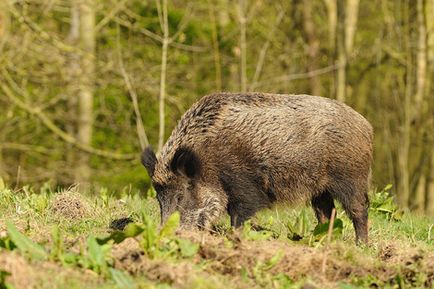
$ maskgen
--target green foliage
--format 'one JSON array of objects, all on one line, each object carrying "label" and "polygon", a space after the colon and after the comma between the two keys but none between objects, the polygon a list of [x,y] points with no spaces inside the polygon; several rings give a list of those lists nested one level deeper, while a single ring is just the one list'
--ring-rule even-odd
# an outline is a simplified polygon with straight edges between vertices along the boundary
[{"label": "green foliage", "polygon": [[[327,223],[322,224],[318,224],[315,228],[313,232],[313,238],[314,236],[315,241],[319,241],[325,237],[327,235],[330,224],[330,221],[325,222]],[[332,236],[335,238],[340,238],[342,234],[343,226],[343,221],[340,219],[335,219],[333,225],[332,232]]]},{"label": "green foliage", "polygon": [[10,284],[7,281],[6,283],[6,278],[11,275],[9,272],[0,269],[0,289],[14,289],[14,287]]},{"label": "green foliage", "polygon": [[258,241],[261,240],[268,240],[272,239],[276,235],[272,231],[264,229],[259,230],[255,230],[252,228],[252,224],[250,220],[244,223],[243,228],[243,237],[248,240]]},{"label": "green foliage", "polygon": [[384,189],[379,192],[374,192],[371,199],[371,203],[370,207],[371,211],[382,214],[389,220],[399,221],[403,218],[404,211],[399,208],[390,192],[392,185],[388,184]]},{"label": "green foliage", "polygon": [[[71,284],[69,273],[67,281],[59,286],[52,272],[35,271],[45,280],[49,278],[52,287],[67,288],[154,288],[177,286],[171,280],[159,282],[154,279],[148,280],[144,277],[162,273],[154,278],[166,278],[165,272],[187,269],[193,270],[188,273],[194,281],[184,286],[191,288],[236,288],[240,283],[253,288],[302,288],[309,285],[311,276],[298,276],[291,278],[283,262],[288,256],[285,250],[279,249],[272,253],[271,257],[254,259],[250,266],[238,269],[237,264],[243,264],[243,250],[254,249],[255,242],[260,242],[262,247],[270,243],[272,249],[285,243],[295,247],[322,246],[330,224],[316,225],[316,220],[311,208],[287,208],[265,211],[251,222],[247,222],[241,231],[234,231],[229,227],[227,218],[223,220],[226,227],[210,238],[222,239],[217,249],[208,247],[210,243],[180,237],[176,234],[180,221],[179,212],[171,215],[165,225],[159,228],[158,219],[159,208],[155,199],[142,198],[135,193],[128,195],[128,190],[118,194],[112,194],[102,188],[102,196],[88,198],[100,212],[97,222],[86,219],[73,222],[61,222],[47,210],[37,210],[37,202],[50,204],[53,196],[47,186],[40,195],[42,199],[35,202],[34,191],[28,188],[15,195],[6,190],[0,191],[0,197],[7,202],[2,204],[4,219],[11,220],[7,225],[7,230],[0,239],[0,258],[12,250],[27,257],[28,267],[45,268],[46,263],[61,270],[67,267],[69,271],[82,275],[84,269],[93,271],[75,285]],[[413,246],[432,250],[433,242],[430,232],[434,223],[432,219],[419,217],[409,213],[403,215],[401,219],[392,219],[382,211],[376,211],[375,206],[370,213],[370,240],[376,244],[392,241],[397,244],[410,242]],[[409,264],[397,264],[396,274],[389,280],[384,280],[372,275],[348,277],[344,281],[332,284],[340,288],[365,288],[369,287],[388,288],[399,287],[403,288],[424,287],[430,277],[421,271],[419,261]],[[337,244],[332,244],[329,248],[339,248],[339,254],[344,250],[343,254],[333,256],[339,261],[357,266],[360,258],[368,257],[384,264],[378,257],[378,245],[361,248],[354,247],[354,230],[348,218],[338,207],[339,214],[334,223],[332,235]],[[118,251],[127,238],[135,238],[141,256],[136,260],[150,266],[148,271],[131,275],[123,268],[124,263],[111,254],[115,246]],[[101,237],[96,238],[106,229],[111,219],[133,213],[138,223],[130,223],[121,231],[116,231]],[[10,270],[3,269],[0,273],[0,288],[12,288],[6,281]],[[20,232],[12,224],[16,219],[21,224],[28,224],[25,231]],[[297,241],[288,241],[287,235],[292,236],[296,235],[303,237]],[[371,199],[381,207],[381,200],[389,200],[381,195],[381,199]],[[16,211],[17,206],[25,209],[25,214]],[[378,264],[370,264],[372,270],[376,270]],[[319,252],[324,248],[310,248]],[[39,225],[35,231],[34,221]],[[88,283],[92,278],[96,283]],[[40,240],[38,245],[33,238]],[[254,252],[261,255],[260,249]],[[123,196],[119,200],[114,196]],[[178,272],[172,272],[176,277]],[[83,239],[85,233],[88,237]]]},{"label": "green foliage", "polygon": [[128,238],[135,237],[139,235],[143,232],[145,231],[145,227],[138,224],[132,223],[131,223],[127,225],[123,231],[115,231],[111,234],[108,236],[104,238],[98,238],[97,240],[98,244],[102,245],[106,244],[110,241],[112,241],[116,244],[120,243],[126,239]]},{"label": "green foliage", "polygon": [[259,282],[263,286],[267,286],[271,285],[273,277],[272,275],[266,273],[281,261],[283,257],[283,252],[279,251],[272,257],[268,260],[264,262],[258,261],[254,267],[252,269],[252,273],[257,282]]},{"label": "green foliage", "polygon": [[288,230],[288,238],[293,241],[299,241],[301,240],[309,234],[310,228],[310,221],[308,217],[307,211],[304,207],[297,216],[296,215],[295,221],[289,220],[286,225]]},{"label": "green foliage", "polygon": [[164,225],[160,231],[159,235],[159,239],[166,238],[167,238],[173,235],[179,226],[180,222],[180,213],[176,211],[175,213],[174,213],[169,217]]},{"label": "green foliage", "polygon": [[118,289],[133,289],[137,287],[131,277],[123,272],[112,268],[108,269],[110,270],[111,277],[114,281],[116,284]]},{"label": "green foliage", "polygon": [[182,257],[186,257],[187,258],[192,257],[198,252],[199,248],[199,244],[193,242],[187,239],[185,239],[177,238],[176,241],[179,248],[180,253]]},{"label": "green foliage", "polygon": [[82,265],[86,268],[93,270],[97,273],[101,273],[107,275],[108,273],[109,262],[111,261],[108,255],[109,251],[110,253],[111,245],[109,244],[104,244],[100,245],[97,241],[95,237],[89,236],[87,240],[87,257],[82,259]]},{"label": "green foliage", "polygon": [[51,231],[52,242],[53,242],[51,253],[50,256],[52,260],[58,260],[63,262],[64,248],[64,244],[62,236],[58,226],[54,225]]},{"label": "green foliage", "polygon": [[12,223],[7,222],[7,227],[8,235],[10,239],[14,244],[18,250],[24,254],[29,255],[32,259],[37,260],[43,260],[47,259],[48,255],[44,248],[31,240],[23,234],[18,231]]}]

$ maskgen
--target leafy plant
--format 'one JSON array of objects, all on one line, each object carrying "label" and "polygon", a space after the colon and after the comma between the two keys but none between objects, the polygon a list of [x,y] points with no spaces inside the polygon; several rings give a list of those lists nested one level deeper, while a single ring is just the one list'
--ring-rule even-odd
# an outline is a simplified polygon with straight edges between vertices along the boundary
[{"label": "leafy plant", "polygon": [[10,276],[11,274],[8,272],[4,270],[0,270],[0,289],[13,289],[14,287],[6,281],[6,277]]},{"label": "leafy plant", "polygon": [[87,258],[83,259],[84,263],[83,266],[90,269],[98,273],[108,274],[108,267],[110,260],[108,253],[111,248],[111,244],[102,244],[102,245],[98,243],[95,237],[91,236],[87,240]]},{"label": "leafy plant", "polygon": [[[323,224],[318,224],[315,228],[312,234],[314,241],[322,241],[327,235],[330,224],[330,221],[327,222]],[[332,236],[336,237],[342,235],[343,225],[343,221],[338,218],[334,220],[332,231]]]},{"label": "leafy plant", "polygon": [[145,229],[146,228],[142,225],[134,223],[129,223],[125,228],[123,231],[115,231],[111,234],[108,236],[104,238],[98,238],[96,239],[98,243],[98,244],[102,245],[108,243],[109,241],[113,241],[116,244],[120,243],[126,239],[131,237],[135,237],[141,234]]},{"label": "leafy plant", "polygon": [[62,237],[58,226],[53,226],[51,233],[53,245],[51,250],[50,259],[63,261],[64,249],[64,245]]},{"label": "leafy plant", "polygon": [[248,240],[256,241],[263,240],[269,240],[274,238],[275,233],[269,230],[264,229],[258,230],[254,230],[251,221],[248,221],[244,223],[243,228],[243,237]]},{"label": "leafy plant", "polygon": [[264,261],[266,262],[258,261],[256,264],[252,269],[252,273],[255,278],[257,282],[261,283],[264,286],[268,287],[267,285],[271,283],[272,282],[271,277],[273,277],[266,273],[279,263],[282,259],[284,255],[282,251],[278,251],[277,253],[268,260]]},{"label": "leafy plant", "polygon": [[397,221],[401,220],[404,213],[398,206],[395,202],[394,197],[391,195],[390,190],[393,186],[389,183],[384,189],[379,192],[374,193],[371,199],[371,205],[370,207],[373,212],[379,213],[385,216],[388,220],[392,220]]},{"label": "leafy plant", "polygon": [[178,238],[176,241],[178,245],[180,252],[180,254],[184,257],[191,257],[195,255],[198,252],[199,248],[199,244],[197,244],[189,240],[185,239]]},{"label": "leafy plant", "polygon": [[47,259],[48,255],[44,248],[38,244],[34,242],[24,235],[18,231],[12,223],[8,222],[7,225],[8,236],[17,248],[20,251],[24,254],[29,254],[32,259],[39,260],[43,260]]},{"label": "leafy plant", "polygon": [[289,220],[287,224],[288,234],[288,238],[293,241],[299,241],[306,237],[309,233],[310,227],[310,223],[309,218],[307,212],[307,210],[303,208],[298,216],[296,217],[295,222],[291,223]]},{"label": "leafy plant", "polygon": [[162,228],[159,231],[156,224],[148,215],[144,214],[142,218],[143,220],[143,224],[131,223],[127,225],[123,231],[116,231],[104,238],[100,238],[96,239],[99,245],[103,245],[112,242],[117,244],[128,238],[141,236],[140,244],[146,254],[151,257],[168,255],[177,252],[183,257],[190,257],[196,254],[199,248],[199,245],[192,242],[190,240],[173,237],[180,223],[180,214],[176,212],[170,216]]},{"label": "leafy plant", "polygon": [[121,271],[111,268],[109,269],[111,277],[114,281],[119,289],[132,289],[136,288],[136,286],[133,281],[131,277],[125,273]]}]

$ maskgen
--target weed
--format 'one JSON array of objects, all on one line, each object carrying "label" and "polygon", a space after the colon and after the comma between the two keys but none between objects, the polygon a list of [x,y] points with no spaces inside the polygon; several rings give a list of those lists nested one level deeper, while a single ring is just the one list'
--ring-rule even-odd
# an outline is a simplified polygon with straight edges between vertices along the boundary
[{"label": "weed", "polygon": [[[18,277],[14,266],[27,266],[36,272],[36,278],[43,288],[63,287],[68,288],[160,288],[182,287],[187,288],[297,288],[313,286],[343,288],[390,287],[401,288],[434,286],[433,220],[400,211],[389,194],[390,186],[371,195],[370,224],[370,238],[373,245],[361,248],[354,247],[354,232],[351,222],[340,208],[332,230],[333,241],[327,248],[323,246],[329,224],[318,224],[310,208],[280,208],[262,211],[238,232],[230,228],[228,218],[223,218],[211,235],[206,232],[182,234],[178,232],[180,217],[178,213],[173,214],[163,227],[159,227],[159,209],[151,188],[145,198],[127,188],[121,193],[113,194],[102,188],[99,196],[83,196],[76,190],[74,197],[88,209],[87,216],[72,219],[52,212],[54,202],[60,196],[47,184],[37,192],[26,186],[14,192],[0,182],[0,285],[0,289],[6,288],[11,289]],[[122,219],[129,220],[118,227],[124,230],[107,231],[112,219]],[[320,273],[322,250],[328,251],[327,274]],[[138,265],[136,271],[120,265],[127,258]],[[21,263],[13,263],[15,255],[20,255]],[[114,250],[124,250],[119,254],[114,254]]]}]

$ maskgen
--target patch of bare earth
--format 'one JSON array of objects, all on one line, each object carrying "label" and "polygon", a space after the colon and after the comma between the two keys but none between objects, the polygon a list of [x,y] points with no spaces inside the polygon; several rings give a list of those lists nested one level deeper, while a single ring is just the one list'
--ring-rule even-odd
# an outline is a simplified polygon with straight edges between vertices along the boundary
[{"label": "patch of bare earth", "polygon": [[409,245],[395,242],[390,242],[386,244],[383,244],[380,248],[378,256],[381,261],[391,267],[399,268],[401,275],[407,280],[415,282],[421,273],[425,275],[426,279],[424,283],[425,286],[430,287],[434,286],[434,252],[431,251],[413,247]]},{"label": "patch of bare earth", "polygon": [[33,288],[35,284],[35,274],[34,270],[26,261],[23,257],[19,255],[14,252],[0,252],[0,270],[8,272],[11,275],[6,278],[6,282],[12,285],[15,289],[28,288]]},{"label": "patch of bare earth", "polygon": [[129,238],[113,247],[112,254],[115,260],[114,266],[119,269],[125,270],[134,275],[143,274],[150,280],[157,282],[162,282],[177,285],[181,285],[187,283],[193,269],[191,263],[182,262],[177,264],[168,263],[162,260],[155,260],[148,258],[140,248],[137,239]]},{"label": "patch of bare earth", "polygon": [[16,252],[4,251],[0,251],[0,270],[8,272],[10,275],[6,277],[6,283],[11,285],[16,289],[39,288],[63,288],[71,282],[78,284],[82,283],[90,286],[90,288],[97,288],[104,281],[102,278],[91,271],[73,267],[67,268],[57,263],[49,261],[39,261],[31,262]]},{"label": "patch of bare earth", "polygon": [[[126,270],[132,274],[142,274],[151,280],[170,283],[179,287],[188,287],[191,277],[198,274],[223,275],[234,280],[239,287],[244,287],[240,276],[246,271],[251,280],[256,280],[255,269],[259,267],[264,271],[272,275],[283,273],[295,281],[303,279],[307,277],[320,287],[335,287],[338,282],[349,282],[353,280],[370,276],[385,283],[393,284],[398,273],[410,284],[417,281],[417,274],[422,273],[426,275],[425,285],[429,287],[434,284],[434,256],[432,252],[403,250],[399,251],[396,246],[390,245],[380,249],[379,259],[368,256],[360,249],[340,243],[331,244],[328,249],[320,248],[314,248],[286,243],[281,241],[248,241],[242,240],[235,235],[229,236],[230,242],[225,241],[222,237],[210,235],[206,233],[186,232],[180,233],[180,237],[189,239],[200,244],[199,253],[191,260],[182,260],[175,264],[162,260],[153,260],[148,258],[140,248],[137,240],[129,239],[114,247],[115,267]],[[193,264],[203,264],[201,272],[195,270]],[[327,262],[323,268],[324,257]]]}]

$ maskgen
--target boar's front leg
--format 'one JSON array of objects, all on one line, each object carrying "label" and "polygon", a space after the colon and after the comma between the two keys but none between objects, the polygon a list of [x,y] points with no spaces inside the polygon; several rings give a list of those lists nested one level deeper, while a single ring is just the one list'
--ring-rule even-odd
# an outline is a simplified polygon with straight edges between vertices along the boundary
[{"label": "boar's front leg", "polygon": [[241,226],[244,222],[250,218],[255,214],[257,210],[256,211],[255,207],[248,203],[244,203],[241,201],[233,201],[228,203],[228,214],[230,215],[231,221],[231,226],[235,227],[236,228]]},{"label": "boar's front leg", "polygon": [[220,174],[219,179],[224,190],[228,197],[227,211],[231,219],[231,226],[235,227],[239,227],[247,220],[253,216],[259,210],[269,206],[271,202],[261,183],[257,181],[259,179],[258,175],[240,172],[236,173],[229,173],[231,170],[226,170]]}]

